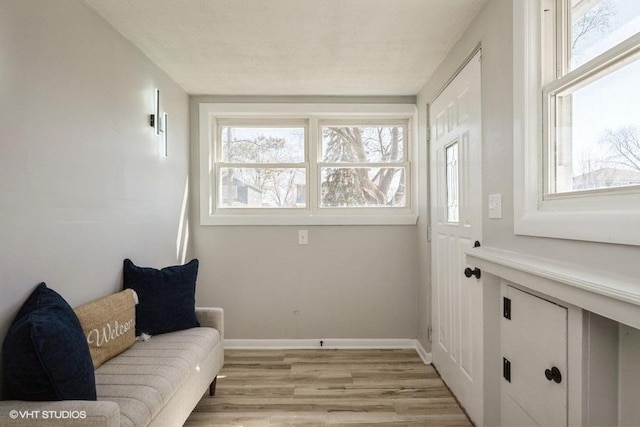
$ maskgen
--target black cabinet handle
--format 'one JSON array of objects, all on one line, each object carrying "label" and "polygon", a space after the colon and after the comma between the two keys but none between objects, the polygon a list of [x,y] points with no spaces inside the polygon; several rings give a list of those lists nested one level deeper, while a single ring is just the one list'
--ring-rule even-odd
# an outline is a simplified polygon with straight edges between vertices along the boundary
[{"label": "black cabinet handle", "polygon": [[545,377],[550,381],[554,381],[557,383],[561,383],[562,379],[562,377],[561,373],[557,367],[553,367],[550,369],[546,369],[545,372]]},{"label": "black cabinet handle", "polygon": [[469,278],[475,275],[476,279],[480,279],[481,275],[481,271],[479,268],[475,268],[472,270],[471,268],[467,267],[464,271],[465,276],[468,278]]}]

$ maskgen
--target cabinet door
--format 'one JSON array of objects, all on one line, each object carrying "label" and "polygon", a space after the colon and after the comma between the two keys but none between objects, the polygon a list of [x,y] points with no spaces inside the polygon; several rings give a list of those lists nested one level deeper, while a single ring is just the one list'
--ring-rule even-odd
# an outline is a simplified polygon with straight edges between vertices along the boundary
[{"label": "cabinet door", "polygon": [[[503,377],[501,389],[502,399],[502,425],[507,426],[539,425],[544,426],[567,426],[567,309],[561,306],[507,285],[503,285],[503,316],[501,320],[501,340],[502,354],[510,374],[510,381]],[[505,314],[505,304],[510,305],[510,310]],[[554,366],[560,374],[554,376]]]}]

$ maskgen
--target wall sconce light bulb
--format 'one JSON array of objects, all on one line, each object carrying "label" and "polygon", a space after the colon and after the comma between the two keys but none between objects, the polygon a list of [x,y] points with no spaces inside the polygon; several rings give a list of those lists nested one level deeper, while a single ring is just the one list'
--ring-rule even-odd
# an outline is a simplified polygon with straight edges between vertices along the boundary
[{"label": "wall sconce light bulb", "polygon": [[160,133],[164,133],[165,129],[165,125],[163,117],[163,115],[159,115],[158,118],[158,132]]}]

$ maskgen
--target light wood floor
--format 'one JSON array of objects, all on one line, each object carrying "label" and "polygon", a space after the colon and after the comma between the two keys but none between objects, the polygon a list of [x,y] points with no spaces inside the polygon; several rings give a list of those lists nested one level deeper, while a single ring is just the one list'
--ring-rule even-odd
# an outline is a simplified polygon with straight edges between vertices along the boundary
[{"label": "light wood floor", "polygon": [[415,350],[302,350],[282,351],[260,350],[226,350],[225,364],[218,378],[216,396],[204,396],[184,426],[231,426],[235,427],[272,426],[298,426],[302,427],[330,425],[367,426],[470,426],[471,424],[433,368],[423,363]]}]

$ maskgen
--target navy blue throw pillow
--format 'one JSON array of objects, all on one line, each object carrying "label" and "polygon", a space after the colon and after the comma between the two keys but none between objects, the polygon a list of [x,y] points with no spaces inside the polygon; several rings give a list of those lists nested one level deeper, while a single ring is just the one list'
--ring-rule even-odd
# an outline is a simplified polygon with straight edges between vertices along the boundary
[{"label": "navy blue throw pillow", "polygon": [[4,340],[2,351],[6,398],[13,400],[40,401],[71,400],[96,400],[96,390],[94,369],[87,342],[76,314],[66,301],[57,293],[41,283],[35,289],[18,312]]},{"label": "navy blue throw pillow", "polygon": [[199,326],[195,313],[195,291],[199,260],[195,259],[184,265],[167,267],[160,270],[152,268],[139,267],[133,264],[131,260],[125,258],[123,273],[124,289],[131,288],[137,293],[139,302],[136,306],[136,335],[143,333],[154,335],[191,328]]}]

